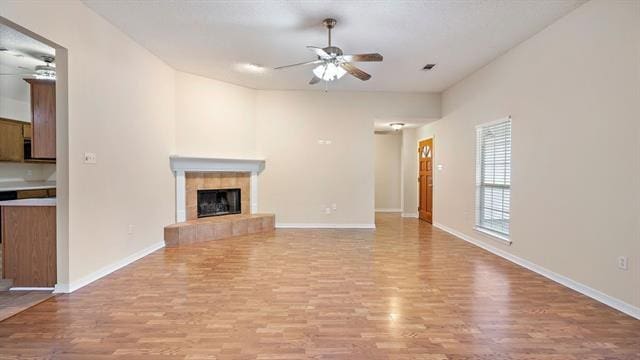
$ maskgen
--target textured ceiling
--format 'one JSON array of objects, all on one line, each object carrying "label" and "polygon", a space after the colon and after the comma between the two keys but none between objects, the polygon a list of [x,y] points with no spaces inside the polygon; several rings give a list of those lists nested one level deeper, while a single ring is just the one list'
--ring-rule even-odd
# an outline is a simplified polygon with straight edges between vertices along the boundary
[{"label": "textured ceiling", "polygon": [[[361,63],[361,67],[374,76],[366,83],[348,76],[330,85],[330,89],[382,91],[442,91],[580,5],[583,0],[467,0],[405,1],[401,0],[341,1],[328,0],[284,1],[138,1],[85,0],[87,5],[176,69],[257,89],[310,89],[311,68],[299,68],[254,74],[243,72],[237,64],[248,63],[258,64],[269,68],[314,59],[305,45],[326,46],[326,32],[321,23],[325,17],[334,17],[339,21],[333,33],[333,42],[347,53],[380,52],[384,57],[383,63]],[[428,72],[419,70],[427,63],[437,63],[436,67]]]}]

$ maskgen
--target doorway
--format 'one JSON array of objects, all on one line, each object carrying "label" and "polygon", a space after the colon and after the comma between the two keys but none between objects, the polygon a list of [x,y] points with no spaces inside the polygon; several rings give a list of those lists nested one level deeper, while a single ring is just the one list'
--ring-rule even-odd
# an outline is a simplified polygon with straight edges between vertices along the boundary
[{"label": "doorway", "polygon": [[421,140],[418,147],[419,169],[418,173],[419,191],[419,208],[418,206],[419,219],[431,223],[433,218],[433,156],[434,152],[433,143],[433,138]]}]

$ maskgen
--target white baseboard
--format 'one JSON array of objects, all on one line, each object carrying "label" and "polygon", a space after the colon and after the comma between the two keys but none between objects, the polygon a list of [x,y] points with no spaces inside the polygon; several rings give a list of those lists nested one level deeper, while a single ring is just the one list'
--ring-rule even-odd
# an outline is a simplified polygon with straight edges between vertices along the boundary
[{"label": "white baseboard", "polygon": [[161,241],[132,254],[130,256],[106,266],[96,271],[68,284],[56,284],[55,286],[54,293],[69,293],[79,289],[133,262],[140,259],[153,252],[164,247],[165,245],[164,241]]},{"label": "white baseboard", "polygon": [[375,209],[375,212],[402,212],[402,209],[398,208],[382,208],[378,209]]},{"label": "white baseboard", "polygon": [[337,224],[315,223],[276,223],[275,226],[277,228],[306,228],[329,229],[375,229],[375,224]]},{"label": "white baseboard", "polygon": [[404,211],[401,215],[401,217],[406,218],[418,218],[418,213],[404,213]]},{"label": "white baseboard", "polygon": [[640,319],[640,308],[636,307],[621,300],[615,298],[600,291],[549,270],[532,262],[521,258],[495,247],[480,241],[460,232],[438,223],[434,223],[434,226],[459,238],[503,258],[556,282],[582,294],[600,302],[624,313],[637,319]]},{"label": "white baseboard", "polygon": [[13,287],[8,290],[12,291],[52,291],[55,289],[52,287]]}]

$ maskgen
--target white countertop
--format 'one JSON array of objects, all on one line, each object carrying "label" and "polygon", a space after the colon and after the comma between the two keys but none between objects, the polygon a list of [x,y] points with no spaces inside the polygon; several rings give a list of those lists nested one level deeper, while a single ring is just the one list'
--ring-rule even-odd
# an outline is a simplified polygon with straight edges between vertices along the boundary
[{"label": "white countertop", "polygon": [[0,207],[5,206],[56,206],[56,197],[51,197],[49,198],[33,198],[13,200],[0,201]]},{"label": "white countertop", "polygon": [[10,182],[0,182],[0,191],[7,191],[28,190],[41,189],[56,188],[56,181],[12,181]]}]

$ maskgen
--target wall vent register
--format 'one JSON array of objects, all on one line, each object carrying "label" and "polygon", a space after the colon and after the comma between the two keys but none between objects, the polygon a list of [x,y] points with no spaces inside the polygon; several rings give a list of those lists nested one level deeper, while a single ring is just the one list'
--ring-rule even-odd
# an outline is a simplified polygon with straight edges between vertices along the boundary
[{"label": "wall vent register", "polygon": [[505,240],[509,240],[510,226],[510,202],[511,180],[511,117],[490,123],[477,126],[477,151],[476,174],[476,229],[487,232]]},{"label": "wall vent register", "polygon": [[240,189],[208,189],[206,190],[197,190],[197,214],[198,218],[216,216],[235,214],[241,214],[241,194]]}]

